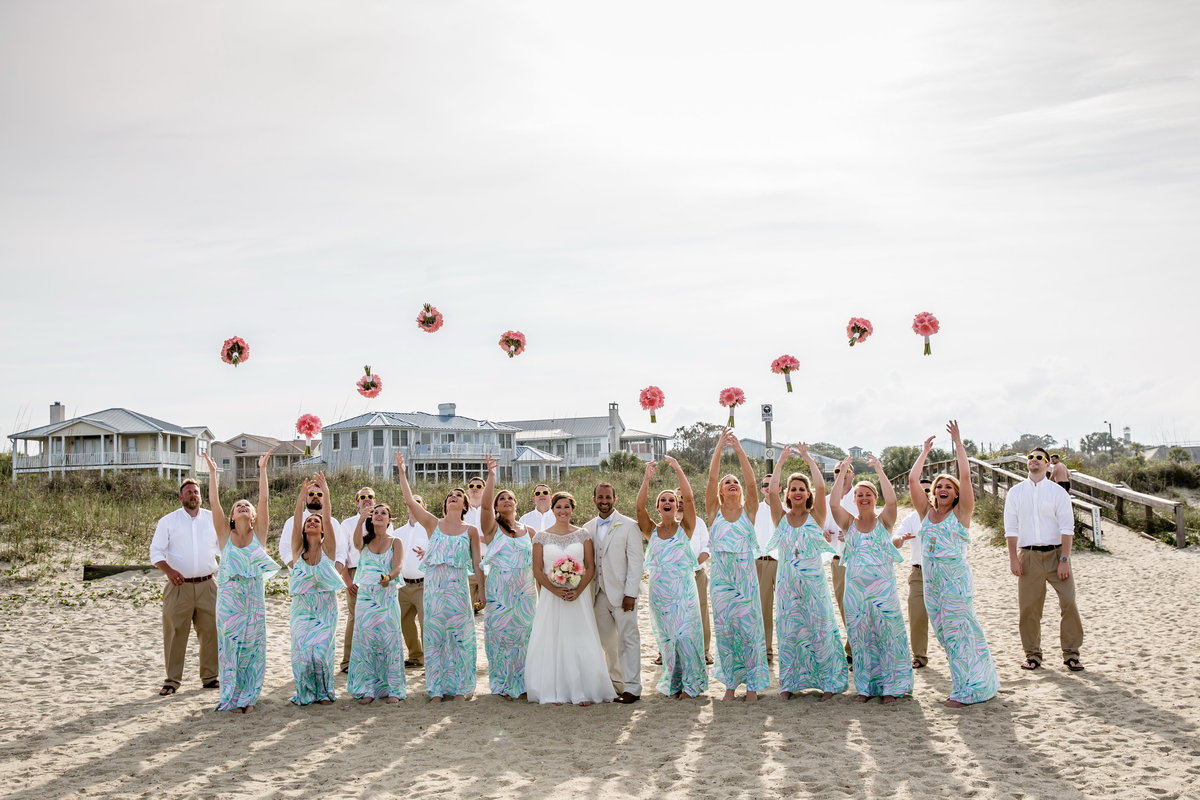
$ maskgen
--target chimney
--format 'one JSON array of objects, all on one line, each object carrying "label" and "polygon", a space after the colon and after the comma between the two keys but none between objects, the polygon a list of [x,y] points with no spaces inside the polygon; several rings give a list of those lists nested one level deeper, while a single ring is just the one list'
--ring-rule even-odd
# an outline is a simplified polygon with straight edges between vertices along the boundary
[{"label": "chimney", "polygon": [[456,415],[456,403],[439,403],[438,410],[439,415],[445,417],[452,417]]},{"label": "chimney", "polygon": [[623,432],[623,426],[619,418],[618,405],[616,402],[610,402],[608,415],[609,419],[608,433],[609,435],[609,448],[610,452],[618,452],[621,448],[620,438]]},{"label": "chimney", "polygon": [[51,424],[63,422],[65,418],[65,408],[61,403],[56,401],[50,405],[50,422]]}]

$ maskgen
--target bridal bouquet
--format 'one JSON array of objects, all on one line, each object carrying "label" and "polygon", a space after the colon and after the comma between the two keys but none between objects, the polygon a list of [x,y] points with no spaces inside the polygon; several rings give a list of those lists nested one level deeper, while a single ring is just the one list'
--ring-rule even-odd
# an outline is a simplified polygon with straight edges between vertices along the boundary
[{"label": "bridal bouquet", "polygon": [[316,416],[312,414],[303,414],[297,419],[296,426],[296,431],[306,438],[306,445],[303,457],[307,458],[312,455],[311,444],[313,437],[319,434],[322,428],[321,420]]},{"label": "bridal bouquet", "polygon": [[639,402],[642,408],[650,411],[650,420],[652,424],[656,422],[656,411],[662,408],[665,402],[665,396],[663,391],[657,386],[649,386],[642,390],[639,396]]},{"label": "bridal bouquet", "polygon": [[444,317],[440,311],[429,303],[425,303],[417,316],[417,324],[423,330],[430,333],[435,332],[441,328],[444,323]]},{"label": "bridal bouquet", "polygon": [[522,353],[525,349],[526,345],[526,338],[524,334],[518,331],[510,330],[503,333],[499,340],[499,345],[508,355],[511,358]]},{"label": "bridal bouquet", "polygon": [[940,328],[940,323],[936,317],[929,312],[921,312],[915,316],[912,326],[914,333],[924,337],[924,346],[923,355],[931,355],[930,336],[939,332]]},{"label": "bridal bouquet", "polygon": [[565,556],[554,562],[548,577],[551,582],[557,586],[567,588],[575,588],[581,583],[583,576],[583,567],[578,561],[569,556]]},{"label": "bridal bouquet", "polygon": [[771,364],[771,370],[775,373],[784,375],[788,393],[793,391],[790,373],[799,369],[799,361],[794,357],[790,355],[783,355],[775,359]]},{"label": "bridal bouquet", "polygon": [[729,415],[727,427],[734,428],[734,410],[737,405],[742,405],[745,401],[745,394],[739,387],[728,387],[720,391],[719,398],[719,405],[729,408]]},{"label": "bridal bouquet", "polygon": [[364,366],[365,375],[357,381],[358,392],[363,396],[367,398],[374,398],[381,392],[382,386],[382,381],[380,377],[372,373],[370,366]]},{"label": "bridal bouquet", "polygon": [[241,363],[245,362],[249,357],[249,347],[245,340],[239,337],[235,336],[224,341],[221,350],[221,357],[223,361],[236,367]]},{"label": "bridal bouquet", "polygon": [[869,336],[873,333],[873,327],[869,320],[864,318],[852,317],[849,321],[846,327],[846,332],[849,339],[849,346],[853,347],[857,343],[865,342]]}]

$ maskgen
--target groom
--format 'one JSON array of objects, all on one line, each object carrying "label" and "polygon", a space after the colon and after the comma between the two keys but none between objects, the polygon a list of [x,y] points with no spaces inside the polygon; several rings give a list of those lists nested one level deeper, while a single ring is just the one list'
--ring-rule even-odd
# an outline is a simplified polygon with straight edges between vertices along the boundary
[{"label": "groom", "polygon": [[593,498],[598,515],[583,526],[593,541],[596,565],[594,609],[596,622],[614,689],[618,693],[615,702],[628,704],[638,702],[642,688],[640,676],[640,640],[636,604],[639,593],[644,560],[643,541],[637,525],[633,520],[615,511],[616,491],[610,483],[600,483],[595,488]]}]

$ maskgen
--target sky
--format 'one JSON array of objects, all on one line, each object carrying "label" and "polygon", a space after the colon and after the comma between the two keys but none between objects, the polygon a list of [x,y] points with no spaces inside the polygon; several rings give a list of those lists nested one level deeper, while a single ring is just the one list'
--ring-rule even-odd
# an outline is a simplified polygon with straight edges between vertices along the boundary
[{"label": "sky", "polygon": [[[432,412],[451,401],[464,416],[494,420],[603,415],[617,401],[626,426],[665,433],[696,421],[724,422],[717,395],[727,385],[745,390],[736,431],[762,439],[759,404],[775,405],[774,440],[826,441],[869,449],[920,442],[954,417],[976,442],[1008,443],[1027,431],[1074,443],[1089,432],[1127,426],[1143,444],[1200,440],[1196,362],[1200,185],[1200,6],[1185,2],[606,2],[157,2],[10,0],[0,6],[0,331],[0,433],[47,424],[49,403],[61,401],[70,417],[119,405],[181,425],[208,425],[220,439],[247,432],[287,438],[302,411],[332,422],[371,410]],[[250,361],[236,369],[219,361],[220,343],[236,334],[250,342]],[[930,358],[909,326],[920,310],[941,319]],[[667,395],[655,426],[637,404],[639,390],[653,383]],[[785,352],[800,359],[791,395],[768,365]],[[871,319],[875,336],[851,349],[843,330],[852,315]],[[381,396],[367,401],[353,386],[367,363],[385,382]],[[445,328],[427,335],[414,322],[425,301],[444,312]],[[526,333],[528,351],[509,360],[496,342],[508,328]]]}]

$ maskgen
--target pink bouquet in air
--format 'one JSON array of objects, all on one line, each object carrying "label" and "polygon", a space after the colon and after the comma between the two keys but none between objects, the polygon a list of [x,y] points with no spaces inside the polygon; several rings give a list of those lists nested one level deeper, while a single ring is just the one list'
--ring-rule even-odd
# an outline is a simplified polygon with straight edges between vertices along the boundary
[{"label": "pink bouquet in air", "polygon": [[939,332],[940,328],[940,324],[937,318],[929,312],[920,312],[914,318],[912,329],[915,333],[924,337],[924,349],[923,354],[927,356],[931,355],[930,336]]},{"label": "pink bouquet in air", "polygon": [[312,438],[320,433],[322,426],[321,420],[316,416],[312,414],[303,414],[296,420],[296,431],[306,438],[307,442],[304,453],[305,458],[312,456],[311,445]]},{"label": "pink bouquet in air", "polygon": [[797,359],[790,355],[782,355],[771,362],[771,369],[773,373],[784,374],[787,390],[790,394],[793,390],[790,374],[793,371],[798,370],[799,364]]},{"label": "pink bouquet in air", "polygon": [[870,321],[864,318],[852,317],[849,321],[846,328],[846,332],[849,338],[849,345],[852,347],[857,343],[865,342],[868,337],[873,333],[873,327]]},{"label": "pink bouquet in air", "polygon": [[356,384],[358,392],[363,396],[369,398],[373,398],[379,395],[382,389],[382,379],[378,376],[371,373],[371,366],[364,366],[365,376],[359,379]]},{"label": "pink bouquet in air", "polygon": [[524,334],[518,331],[509,330],[502,334],[499,340],[499,345],[508,355],[511,358],[522,353],[525,349],[526,345],[526,339]]},{"label": "pink bouquet in air", "polygon": [[583,566],[576,560],[569,556],[565,556],[555,561],[548,576],[551,583],[564,588],[575,588],[581,583],[583,576]]},{"label": "pink bouquet in air", "polygon": [[727,427],[734,428],[734,410],[737,405],[744,404],[745,400],[744,392],[740,388],[734,387],[729,387],[722,390],[719,395],[719,404],[729,409],[729,414]]},{"label": "pink bouquet in air", "polygon": [[221,350],[221,357],[224,362],[236,366],[248,360],[249,356],[249,348],[247,343],[242,338],[234,336],[224,341]]},{"label": "pink bouquet in air", "polygon": [[650,411],[650,419],[651,423],[656,423],[656,411],[662,408],[665,402],[665,396],[662,390],[656,386],[649,386],[642,390],[639,396],[639,401],[642,408],[646,410]]},{"label": "pink bouquet in air", "polygon": [[416,318],[418,326],[423,330],[430,333],[435,332],[443,326],[444,320],[442,313],[435,307],[428,303],[424,303]]}]

